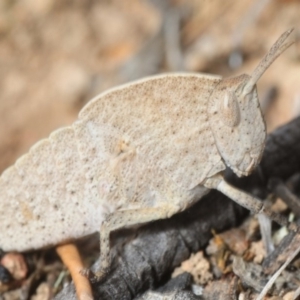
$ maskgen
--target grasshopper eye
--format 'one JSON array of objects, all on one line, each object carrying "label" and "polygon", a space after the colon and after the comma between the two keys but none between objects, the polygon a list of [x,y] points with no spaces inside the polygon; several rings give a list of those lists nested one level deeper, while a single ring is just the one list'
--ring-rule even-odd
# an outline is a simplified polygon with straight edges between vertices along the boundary
[{"label": "grasshopper eye", "polygon": [[240,114],[238,102],[234,92],[227,91],[224,98],[223,97],[223,102],[221,99],[220,106],[220,111],[221,121],[222,121],[224,125],[231,127],[237,126],[240,122]]}]

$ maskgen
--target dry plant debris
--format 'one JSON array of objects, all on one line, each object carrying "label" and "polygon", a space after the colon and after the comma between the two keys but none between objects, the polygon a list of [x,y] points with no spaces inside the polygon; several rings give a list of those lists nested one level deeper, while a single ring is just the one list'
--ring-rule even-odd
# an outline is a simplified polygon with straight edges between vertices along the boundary
[{"label": "dry plant debris", "polygon": [[185,272],[192,274],[194,282],[199,285],[203,285],[208,283],[213,277],[210,271],[210,267],[209,263],[205,258],[202,251],[199,252],[191,255],[191,256],[187,261],[183,262],[179,268],[175,269],[173,275],[172,273],[172,277],[175,277]]}]

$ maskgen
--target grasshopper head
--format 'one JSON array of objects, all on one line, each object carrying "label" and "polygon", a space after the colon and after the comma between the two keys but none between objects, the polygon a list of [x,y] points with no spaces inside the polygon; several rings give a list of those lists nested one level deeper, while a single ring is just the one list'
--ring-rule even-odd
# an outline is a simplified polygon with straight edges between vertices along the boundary
[{"label": "grasshopper head", "polygon": [[261,111],[256,88],[256,83],[258,80],[276,58],[293,43],[293,41],[284,43],[292,30],[290,30],[282,34],[256,68],[251,76],[247,75],[243,75],[222,80],[210,97],[208,105],[208,113],[210,125],[218,150],[224,161],[238,176],[247,176],[259,163],[263,152],[266,136],[266,128]]},{"label": "grasshopper head", "polygon": [[218,89],[212,94],[208,110],[210,124],[215,140],[219,152],[226,164],[239,176],[247,176],[256,167],[260,160],[263,152],[266,136],[266,128],[260,108],[256,87],[249,93],[245,92],[248,80],[252,78],[246,74],[240,76],[223,80]]}]

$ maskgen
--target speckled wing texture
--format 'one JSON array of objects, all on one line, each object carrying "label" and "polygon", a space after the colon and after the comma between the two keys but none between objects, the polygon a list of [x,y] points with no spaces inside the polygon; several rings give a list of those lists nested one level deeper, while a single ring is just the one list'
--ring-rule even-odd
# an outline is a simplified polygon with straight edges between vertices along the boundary
[{"label": "speckled wing texture", "polygon": [[65,128],[53,133],[49,139],[40,141],[32,147],[29,153],[21,157],[14,166],[5,171],[0,178],[1,192],[1,208],[0,223],[3,227],[3,232],[0,236],[0,244],[2,249],[6,251],[13,250],[21,251],[31,249],[39,248],[49,245],[54,245],[68,240],[85,236],[98,230],[103,220],[102,211],[97,200],[86,202],[84,196],[85,177],[82,171],[81,161],[78,156],[77,146],[73,129]]},{"label": "speckled wing texture", "polygon": [[[22,156],[11,169],[9,176],[5,176],[8,170],[2,175],[2,179],[7,177],[8,193],[8,197],[3,201],[6,205],[3,216],[1,214],[1,224],[7,222],[4,232],[0,238],[0,245],[3,250],[10,250],[11,248],[23,250],[36,244],[39,247],[46,242],[42,239],[48,239],[39,233],[43,230],[46,223],[49,222],[48,217],[55,218],[57,214],[53,215],[53,207],[49,204],[55,200],[53,195],[56,190],[56,186],[51,182],[55,177],[53,179],[53,156],[47,140],[42,140],[33,147],[28,154]],[[54,222],[58,220],[54,220],[49,224],[51,228],[47,234],[55,230]]]},{"label": "speckled wing texture", "polygon": [[[83,147],[91,147],[92,143],[101,140],[99,128],[106,128],[115,138],[108,138],[109,142],[105,144],[106,150],[94,148],[94,155],[88,155],[90,160],[89,165],[99,164],[96,160],[104,153],[111,155],[110,162],[127,152],[135,153],[137,160],[148,167],[159,170],[164,174],[182,190],[191,190],[199,184],[207,177],[219,172],[225,168],[217,149],[209,126],[207,110],[207,102],[212,92],[222,79],[218,77],[189,74],[172,74],[153,77],[117,88],[99,96],[91,101],[80,113],[76,131],[85,131],[85,138],[78,136],[78,140],[83,143]],[[137,161],[136,170],[141,166]],[[150,182],[150,177],[144,179]]]},{"label": "speckled wing texture", "polygon": [[99,205],[99,199],[91,197],[91,193],[87,188],[87,183],[86,176],[83,169],[83,163],[79,156],[78,147],[78,142],[75,136],[75,133],[72,127],[67,127],[53,132],[50,136],[50,140],[59,180],[60,188],[63,194],[57,202],[57,206],[59,206],[59,211],[63,211],[63,216],[59,223],[63,225],[60,232],[62,237],[67,238],[79,238],[99,230],[100,226],[104,219],[105,209]]},{"label": "speckled wing texture", "polygon": [[23,202],[21,197],[22,193],[21,186],[21,180],[14,165],[3,172],[0,178],[0,188],[1,194],[0,204],[1,208],[0,219],[1,228],[0,241],[1,249],[9,249],[9,247],[13,246],[14,242],[18,242],[18,238],[20,238],[18,233],[19,227],[23,225],[19,222],[22,213],[26,219],[27,214],[26,207],[22,207]]},{"label": "speckled wing texture", "polygon": [[[92,100],[81,112],[78,120],[72,126],[60,129],[52,133],[49,138],[41,141],[32,147],[28,154],[21,157],[14,166],[6,170],[0,178],[0,222],[2,229],[0,236],[0,246],[4,251],[15,250],[20,251],[43,247],[82,237],[99,230],[106,215],[115,211],[161,206],[170,202],[183,209],[193,202],[191,190],[202,182],[205,178],[225,169],[216,147],[209,125],[207,113],[207,102],[213,90],[220,82],[221,78],[199,75],[179,74],[158,76],[123,86],[109,91]],[[198,197],[206,193],[207,189],[198,189]]]}]

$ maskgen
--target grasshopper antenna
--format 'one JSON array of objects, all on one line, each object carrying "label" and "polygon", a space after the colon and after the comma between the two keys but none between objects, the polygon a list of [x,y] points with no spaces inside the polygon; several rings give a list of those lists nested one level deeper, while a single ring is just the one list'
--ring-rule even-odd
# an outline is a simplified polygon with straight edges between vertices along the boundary
[{"label": "grasshopper antenna", "polygon": [[283,33],[279,38],[273,45],[269,51],[260,62],[258,66],[254,70],[250,79],[247,83],[244,89],[244,94],[249,94],[253,89],[259,79],[274,61],[278,56],[279,56],[289,47],[295,42],[294,40],[284,43],[294,29],[293,28]]}]

